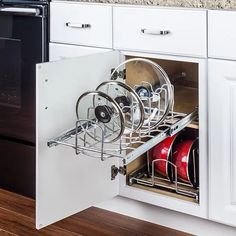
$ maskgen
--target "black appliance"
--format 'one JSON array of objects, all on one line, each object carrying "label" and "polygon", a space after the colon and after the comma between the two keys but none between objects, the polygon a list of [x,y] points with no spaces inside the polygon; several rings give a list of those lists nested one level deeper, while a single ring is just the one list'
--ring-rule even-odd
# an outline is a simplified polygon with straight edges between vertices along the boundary
[{"label": "black appliance", "polygon": [[36,114],[36,63],[48,61],[48,2],[44,1],[22,1],[0,0],[0,188],[15,192],[30,197],[35,197],[35,167],[36,163],[35,150],[36,136],[35,138],[36,128],[36,123],[35,118]]}]

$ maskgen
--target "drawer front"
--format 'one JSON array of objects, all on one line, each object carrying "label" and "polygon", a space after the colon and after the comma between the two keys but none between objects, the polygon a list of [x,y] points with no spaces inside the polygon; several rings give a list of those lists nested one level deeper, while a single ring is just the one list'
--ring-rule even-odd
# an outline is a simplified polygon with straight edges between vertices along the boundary
[{"label": "drawer front", "polygon": [[50,42],[58,42],[76,44],[78,45],[93,46],[111,48],[112,46],[112,9],[110,6],[84,5],[76,3],[69,3],[51,2],[51,26],[50,31],[51,35]]},{"label": "drawer front", "polygon": [[76,57],[90,55],[92,54],[106,52],[111,51],[111,49],[98,48],[88,47],[79,46],[62,44],[56,43],[50,43],[49,46],[49,60],[52,61],[62,60],[63,59]]},{"label": "drawer front", "polygon": [[206,26],[206,10],[178,10],[156,9],[133,8],[119,7],[114,7],[114,47],[117,49],[141,51],[156,52],[166,54],[171,54],[192,56],[201,57],[206,57],[207,53],[206,44],[206,35],[207,31]]},{"label": "drawer front", "polygon": [[209,43],[208,47],[209,53],[209,57],[216,58],[231,59],[236,60],[236,29],[234,25],[236,21],[236,12],[234,11],[215,11],[211,10],[208,15],[209,19]]}]

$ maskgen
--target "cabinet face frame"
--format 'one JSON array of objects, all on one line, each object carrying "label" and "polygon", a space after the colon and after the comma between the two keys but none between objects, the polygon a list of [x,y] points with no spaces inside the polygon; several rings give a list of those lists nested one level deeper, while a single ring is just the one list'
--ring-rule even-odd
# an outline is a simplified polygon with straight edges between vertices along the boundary
[{"label": "cabinet face frame", "polygon": [[199,152],[200,150],[199,158],[200,164],[199,168],[200,194],[199,199],[199,204],[194,203],[172,197],[165,195],[144,190],[133,187],[126,184],[126,177],[120,176],[119,185],[119,195],[136,200],[143,202],[177,211],[188,214],[204,218],[207,218],[207,214],[208,194],[207,190],[208,188],[208,166],[207,133],[207,111],[208,107],[207,100],[207,66],[207,60],[203,59],[175,56],[170,56],[158,54],[142,53],[130,51],[121,51],[122,53],[123,61],[125,56],[139,57],[143,57],[151,59],[160,59],[187,62],[197,63],[199,71],[198,76],[198,88],[199,92],[198,96],[199,108]]}]

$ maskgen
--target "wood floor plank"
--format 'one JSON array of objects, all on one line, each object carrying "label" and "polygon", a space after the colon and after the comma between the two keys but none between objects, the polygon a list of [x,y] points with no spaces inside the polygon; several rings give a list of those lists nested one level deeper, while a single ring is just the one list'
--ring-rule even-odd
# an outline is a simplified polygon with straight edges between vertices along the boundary
[{"label": "wood floor plank", "polygon": [[[158,236],[190,236],[190,234],[185,233],[178,231],[162,226],[154,224],[149,222],[143,221],[137,219],[112,212],[97,208],[93,207],[73,216],[79,220],[84,220],[91,221],[102,224],[107,225],[113,225],[113,227],[121,227],[122,225],[122,228],[131,231],[133,236],[137,234],[142,231],[142,235],[153,236],[153,235]],[[101,221],[102,218],[102,223]]]},{"label": "wood floor plank", "polygon": [[35,229],[35,221],[32,219],[28,217],[12,212],[14,211],[3,210],[5,209],[0,209],[0,229],[2,229],[5,231],[10,232],[19,236],[59,236],[57,235],[64,236],[81,236],[80,234],[69,232],[66,230],[53,226],[46,227],[46,228],[39,231]]},{"label": "wood floor plank", "polygon": [[92,215],[91,218],[85,219],[79,217],[80,213],[76,216],[73,216],[59,222],[55,224],[57,226],[61,228],[67,229],[69,231],[79,233],[85,236],[95,236],[93,235],[100,236],[144,236],[145,234],[141,232],[137,232],[131,231],[121,226],[118,226],[104,222],[105,221],[101,218],[99,219],[95,219]]},{"label": "wood floor plank", "polygon": [[35,218],[35,202],[34,200],[17,194],[1,189],[0,190],[0,208],[6,209],[17,213],[22,215],[27,216],[33,219]]},{"label": "wood floor plank", "polygon": [[11,233],[8,232],[4,230],[0,229],[0,236],[18,236],[18,235]]}]

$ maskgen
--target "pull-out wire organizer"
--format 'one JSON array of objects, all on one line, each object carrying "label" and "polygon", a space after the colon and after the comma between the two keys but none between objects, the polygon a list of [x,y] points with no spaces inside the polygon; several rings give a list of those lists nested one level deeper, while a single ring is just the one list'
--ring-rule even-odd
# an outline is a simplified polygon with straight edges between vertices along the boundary
[{"label": "pull-out wire organizer", "polygon": [[[198,170],[198,159],[199,151],[197,146],[193,151],[193,166],[194,164],[193,173],[194,178],[192,183],[186,183],[178,179],[178,170],[177,166],[170,161],[162,159],[151,160],[151,159],[147,152],[147,163],[137,170],[134,171],[128,175],[128,184],[132,186],[133,184],[141,185],[149,187],[156,189],[164,190],[188,197],[195,199],[196,202],[199,202],[199,195]],[[173,171],[171,180],[168,178],[163,176],[156,172],[154,166],[156,162],[164,162],[170,165]]]},{"label": "pull-out wire organizer", "polygon": [[[141,58],[134,58],[126,61],[113,70],[111,77],[113,79],[102,83],[93,91],[88,91],[82,94],[78,99],[76,105],[76,110],[77,120],[74,127],[64,132],[60,135],[48,141],[48,147],[60,145],[66,146],[74,149],[77,155],[82,154],[95,158],[100,158],[103,162],[107,159],[115,157],[121,159],[124,166],[129,164],[148,151],[153,147],[168,137],[176,134],[198,119],[198,112],[197,108],[189,114],[174,112],[174,88],[164,70],[157,64],[152,61]],[[170,163],[175,171],[175,176],[172,181],[167,180],[157,175],[154,170],[154,162],[159,160],[151,161],[147,157],[147,163],[144,168],[129,175],[129,184],[139,184],[154,187],[164,188],[189,197],[198,198],[198,190],[179,181],[178,178],[177,167],[172,163]],[[114,80],[114,75],[118,74],[118,69],[128,63],[146,63],[153,69],[156,74],[156,80],[154,85],[144,80],[131,87],[127,84],[118,80]]]},{"label": "pull-out wire organizer", "polygon": [[[105,138],[105,133],[102,126],[94,120],[78,120],[73,128],[63,133],[57,137],[48,141],[48,146],[50,147],[58,145],[62,145],[70,147],[74,149],[76,154],[82,153],[92,157],[101,158],[102,161],[108,158],[115,157],[122,159],[125,166],[150,149],[154,146],[162,141],[169,136],[174,135],[183,129],[195,120],[197,119],[198,114],[197,109],[191,113],[187,115],[180,113],[170,113],[167,117],[164,122],[151,132],[137,132],[127,135],[124,134],[119,140],[113,143],[108,143],[104,142]],[[101,137],[97,140],[97,136]]]},{"label": "pull-out wire organizer", "polygon": [[[142,58],[134,58],[126,61],[117,66],[112,72],[111,77],[113,79],[102,83],[93,91],[88,91],[82,94],[78,99],[76,105],[76,110],[77,120],[74,127],[55,138],[48,141],[48,146],[64,145],[73,148],[76,154],[83,154],[103,160],[108,158],[115,157],[122,159],[125,166],[166,138],[175,134],[191,123],[193,121],[197,119],[198,115],[197,109],[189,114],[174,112],[174,88],[164,70],[157,64],[150,60]],[[114,75],[118,73],[119,69],[129,63],[134,63],[134,65],[145,63],[155,72],[156,76],[155,84],[148,83],[147,81],[142,81],[132,87],[123,82],[114,79]]]}]

